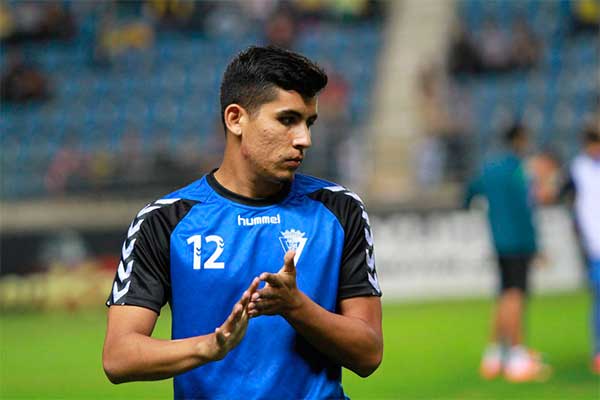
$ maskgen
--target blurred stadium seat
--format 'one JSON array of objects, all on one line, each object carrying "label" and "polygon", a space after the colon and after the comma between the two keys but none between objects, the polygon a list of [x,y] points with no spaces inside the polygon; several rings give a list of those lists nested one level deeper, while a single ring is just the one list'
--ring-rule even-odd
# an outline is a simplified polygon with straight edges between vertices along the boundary
[{"label": "blurred stadium seat", "polygon": [[[149,158],[155,147],[148,144],[163,137],[173,150],[186,134],[193,132],[204,140],[215,133],[219,110],[218,99],[219,84],[224,67],[233,55],[249,45],[264,43],[262,28],[245,19],[246,31],[242,37],[232,37],[226,33],[210,32],[199,34],[156,30],[155,42],[141,50],[126,51],[112,59],[99,64],[95,58],[99,45],[94,33],[102,29],[101,22],[107,7],[89,7],[81,11],[74,2],[65,2],[67,10],[71,7],[79,33],[70,40],[27,41],[17,45],[3,44],[9,51],[16,49],[47,76],[52,88],[52,97],[49,101],[18,104],[3,102],[0,111],[4,159],[2,173],[4,178],[1,193],[2,199],[16,199],[49,194],[41,179],[54,156],[70,140],[76,139],[78,149],[91,157],[95,151],[108,143],[112,151],[116,151],[123,135],[129,131],[137,131],[142,137],[146,154]],[[368,116],[371,92],[375,78],[375,67],[382,38],[382,27],[379,18],[364,21],[338,23],[322,20],[307,29],[300,29],[297,36],[297,49],[321,63],[329,70],[335,71],[352,84],[348,108],[352,124],[364,124]],[[120,11],[128,18],[144,19],[138,8],[122,6],[128,9]],[[19,157],[30,164],[25,170],[9,153],[15,151],[13,142],[18,142]],[[2,51],[0,64],[4,68],[7,64],[7,52]],[[198,148],[198,159],[204,158],[203,149]],[[18,2],[8,2],[10,8],[18,6]],[[223,6],[223,12],[229,12],[227,6]],[[63,189],[68,194],[70,187]]]}]

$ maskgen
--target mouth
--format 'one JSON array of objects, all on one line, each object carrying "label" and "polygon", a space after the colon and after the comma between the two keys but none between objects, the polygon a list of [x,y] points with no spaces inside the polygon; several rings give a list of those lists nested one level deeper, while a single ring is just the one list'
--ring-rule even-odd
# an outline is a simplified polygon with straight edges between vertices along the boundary
[{"label": "mouth", "polygon": [[297,157],[293,158],[289,158],[284,160],[284,164],[287,166],[294,168],[298,168],[301,164],[303,160],[303,157]]}]

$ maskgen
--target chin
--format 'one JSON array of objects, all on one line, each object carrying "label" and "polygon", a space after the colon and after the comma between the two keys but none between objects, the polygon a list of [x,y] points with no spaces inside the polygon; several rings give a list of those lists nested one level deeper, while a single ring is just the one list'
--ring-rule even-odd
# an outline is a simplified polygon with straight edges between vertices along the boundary
[{"label": "chin", "polygon": [[295,176],[296,172],[295,170],[284,170],[274,174],[273,178],[278,182],[281,183],[289,183],[293,181]]}]

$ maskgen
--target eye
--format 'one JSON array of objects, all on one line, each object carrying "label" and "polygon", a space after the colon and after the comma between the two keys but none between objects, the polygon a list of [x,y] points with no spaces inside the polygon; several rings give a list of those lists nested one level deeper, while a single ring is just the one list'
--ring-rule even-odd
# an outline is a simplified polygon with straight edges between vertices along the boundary
[{"label": "eye", "polygon": [[286,126],[290,126],[296,123],[296,118],[291,116],[284,116],[286,117],[282,117],[278,118],[279,122]]},{"label": "eye", "polygon": [[316,120],[314,119],[309,119],[307,122],[307,127],[309,127],[309,128],[314,125],[314,124]]}]

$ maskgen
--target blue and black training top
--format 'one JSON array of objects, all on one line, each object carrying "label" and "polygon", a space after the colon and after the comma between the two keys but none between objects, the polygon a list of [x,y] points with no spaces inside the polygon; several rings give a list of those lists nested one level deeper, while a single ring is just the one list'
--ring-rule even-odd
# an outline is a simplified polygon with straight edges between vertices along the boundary
[{"label": "blue and black training top", "polygon": [[[122,250],[121,260],[107,305],[134,305],[148,308],[158,313],[167,302],[172,309],[172,338],[177,339],[209,334],[222,324],[252,280],[263,272],[276,272],[282,267],[285,251],[296,249],[297,287],[327,311],[336,312],[339,300],[352,297],[381,295],[375,268],[372,234],[364,204],[357,195],[333,183],[300,174],[275,197],[251,200],[231,192],[220,185],[211,173],[190,185],[148,205],[139,212],[129,228]],[[245,339],[222,360],[204,365],[174,378],[175,398],[344,398],[341,382],[341,367],[333,363],[301,337],[281,316],[264,316],[250,320]]]}]

